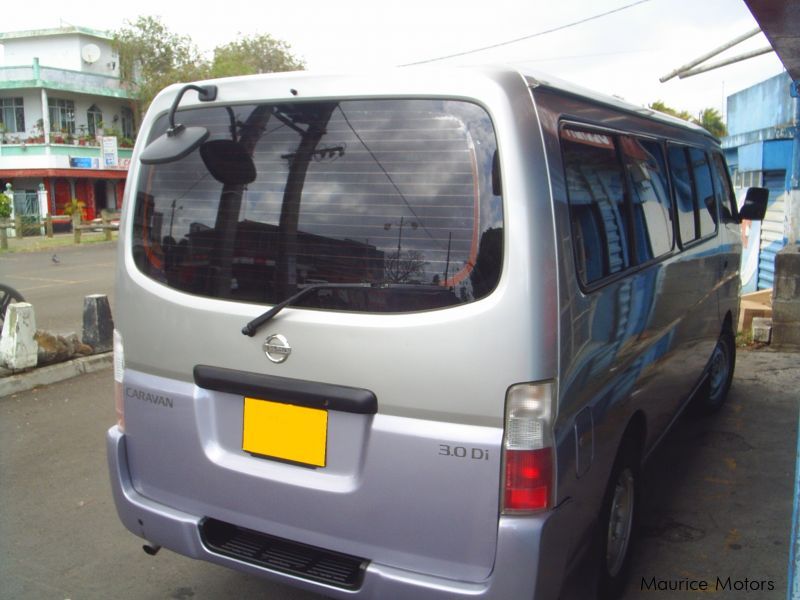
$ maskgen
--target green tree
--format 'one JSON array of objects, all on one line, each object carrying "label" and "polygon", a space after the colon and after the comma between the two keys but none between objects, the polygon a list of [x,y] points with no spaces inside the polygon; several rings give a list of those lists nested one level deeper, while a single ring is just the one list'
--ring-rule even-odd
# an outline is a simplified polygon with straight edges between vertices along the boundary
[{"label": "green tree", "polygon": [[707,108],[700,112],[700,118],[693,121],[703,127],[713,135],[719,138],[727,135],[727,129],[719,112],[713,108]]},{"label": "green tree", "polygon": [[288,44],[267,34],[258,34],[250,37],[245,37],[215,48],[211,71],[212,77],[223,77],[252,74],[301,70],[305,68],[304,62],[293,55]]},{"label": "green tree", "polygon": [[135,22],[126,21],[125,26],[113,34],[113,45],[119,56],[120,72],[121,79],[132,93],[135,99],[134,110],[138,117],[144,112],[160,90],[173,83],[201,79],[208,76],[211,67],[188,36],[181,36],[169,30],[158,17],[148,16],[140,16]]},{"label": "green tree", "polygon": [[113,34],[113,45],[119,56],[121,80],[134,97],[133,107],[137,122],[141,122],[141,117],[159,91],[171,84],[209,78],[304,69],[304,62],[292,55],[288,44],[267,34],[258,34],[219,46],[214,50],[212,62],[206,58],[188,36],[183,36],[170,31],[157,16],[141,16],[133,22],[127,21],[124,26]]},{"label": "green tree", "polygon": [[688,121],[693,121],[692,115],[687,110],[679,111],[665,104],[663,101],[657,100],[649,105],[648,108],[663,113]]},{"label": "green tree", "polygon": [[10,217],[12,212],[12,202],[10,198],[4,193],[0,191],[0,219],[6,219]]},{"label": "green tree", "polygon": [[698,118],[693,117],[688,111],[684,110],[680,111],[668,106],[663,102],[658,100],[648,105],[648,108],[694,123],[704,128],[716,137],[722,137],[727,135],[727,129],[719,112],[713,108],[706,108],[701,111]]}]

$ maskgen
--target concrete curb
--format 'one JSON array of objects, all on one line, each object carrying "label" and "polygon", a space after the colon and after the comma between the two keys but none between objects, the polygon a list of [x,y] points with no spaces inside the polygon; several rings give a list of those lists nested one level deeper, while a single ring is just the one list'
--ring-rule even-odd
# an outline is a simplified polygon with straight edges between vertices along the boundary
[{"label": "concrete curb", "polygon": [[112,366],[113,362],[113,352],[107,352],[101,354],[93,355],[39,368],[29,371],[0,378],[0,398],[21,392],[27,391],[40,386],[56,383],[82,374],[89,373]]}]

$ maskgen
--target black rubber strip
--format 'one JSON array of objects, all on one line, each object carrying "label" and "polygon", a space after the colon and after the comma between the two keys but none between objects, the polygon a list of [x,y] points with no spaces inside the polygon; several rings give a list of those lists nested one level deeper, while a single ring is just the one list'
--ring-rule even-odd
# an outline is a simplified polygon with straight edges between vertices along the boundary
[{"label": "black rubber strip", "polygon": [[365,389],[318,382],[307,381],[204,365],[196,365],[193,372],[195,384],[206,389],[301,406],[361,414],[377,414],[377,399],[374,393]]}]

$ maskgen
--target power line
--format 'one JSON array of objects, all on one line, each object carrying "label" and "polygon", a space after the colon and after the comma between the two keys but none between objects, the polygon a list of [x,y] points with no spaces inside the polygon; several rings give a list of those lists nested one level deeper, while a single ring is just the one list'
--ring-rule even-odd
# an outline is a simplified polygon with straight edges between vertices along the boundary
[{"label": "power line", "polygon": [[630,50],[607,52],[602,53],[598,52],[589,54],[571,55],[557,56],[531,59],[529,58],[514,60],[503,61],[504,63],[513,64],[524,64],[556,61],[565,60],[571,60],[609,56],[621,55],[642,54],[648,53],[661,52],[661,50],[655,49],[640,49],[638,50]]},{"label": "power line", "polygon": [[500,47],[563,30],[578,25],[610,15],[651,1],[652,0],[638,0],[638,1],[598,14],[576,21],[532,34],[506,41],[474,49],[429,59],[404,64],[399,66],[414,66],[466,55]]},{"label": "power line", "polygon": [[432,241],[442,249],[444,249],[440,242],[428,229],[423,220],[417,213],[406,197],[395,182],[387,170],[378,158],[352,125],[349,119],[339,104],[337,106],[345,121],[348,126],[362,145],[367,151],[388,180],[407,207],[417,220],[425,232]]}]

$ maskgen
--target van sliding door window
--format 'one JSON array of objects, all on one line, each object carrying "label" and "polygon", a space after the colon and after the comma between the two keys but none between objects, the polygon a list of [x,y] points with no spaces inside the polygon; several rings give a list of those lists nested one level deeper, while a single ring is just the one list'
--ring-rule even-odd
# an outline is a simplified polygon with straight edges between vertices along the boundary
[{"label": "van sliding door window", "polygon": [[696,190],[698,217],[700,238],[712,235],[716,232],[717,216],[717,206],[712,183],[712,176],[707,154],[700,149],[690,148],[689,153],[692,165]]},{"label": "van sliding door window", "polygon": [[699,238],[699,227],[695,222],[695,195],[693,188],[692,176],[685,147],[669,145],[669,162],[678,215],[678,223],[681,242],[685,245]]},{"label": "van sliding door window", "polygon": [[[195,295],[253,303],[276,304],[308,286],[324,283],[295,303],[300,307],[367,312],[400,312],[435,309],[477,300],[492,292],[500,276],[503,252],[503,215],[497,146],[492,122],[483,108],[465,101],[390,99],[382,100],[338,100],[238,106],[211,106],[180,111],[180,123],[208,128],[209,142],[228,139],[241,147],[232,160],[253,160],[255,179],[249,185],[217,181],[198,150],[174,163],[140,167],[133,233],[133,255],[139,269],[148,276],[178,290]],[[165,131],[167,120],[165,115],[154,125],[151,140]]]},{"label": "van sliding door window", "polygon": [[628,217],[625,202],[625,175],[618,157],[615,141],[613,137],[604,133],[580,130],[565,127],[561,131],[562,146],[566,173],[566,180],[578,274],[582,283],[586,285],[630,267]]},{"label": "van sliding door window", "polygon": [[712,154],[714,170],[714,187],[720,211],[720,215],[723,223],[738,223],[737,218],[733,215],[737,215],[737,207],[735,195],[732,189],[725,160],[720,153],[716,152]]},{"label": "van sliding door window", "polygon": [[675,193],[681,242],[685,245],[701,238],[713,235],[716,231],[718,218],[717,213],[717,204],[712,183],[712,175],[706,153],[699,149],[670,144],[668,153],[673,186]]},{"label": "van sliding door window", "polygon": [[672,210],[662,149],[658,142],[626,136],[620,136],[621,142],[629,178],[637,256],[638,262],[645,262],[669,252],[673,246]]}]

